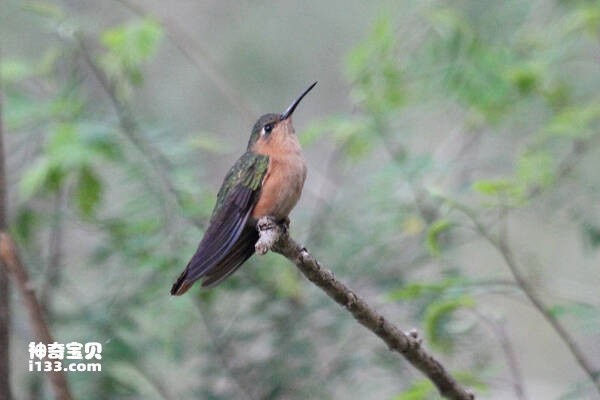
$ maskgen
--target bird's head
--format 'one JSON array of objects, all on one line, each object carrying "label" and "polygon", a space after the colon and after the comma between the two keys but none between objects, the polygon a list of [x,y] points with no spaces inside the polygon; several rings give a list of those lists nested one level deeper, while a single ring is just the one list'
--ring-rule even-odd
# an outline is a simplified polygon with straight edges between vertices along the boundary
[{"label": "bird's head", "polygon": [[250,139],[248,145],[248,150],[252,150],[256,145],[266,144],[276,138],[281,138],[286,135],[294,134],[294,130],[291,117],[297,106],[303,98],[318,82],[314,82],[281,114],[269,113],[260,117],[253,127]]}]

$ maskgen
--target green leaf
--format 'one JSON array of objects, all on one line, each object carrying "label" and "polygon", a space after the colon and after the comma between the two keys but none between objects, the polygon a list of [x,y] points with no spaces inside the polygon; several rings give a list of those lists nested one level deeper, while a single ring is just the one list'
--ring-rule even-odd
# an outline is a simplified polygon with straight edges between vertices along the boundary
[{"label": "green leaf", "polygon": [[424,322],[425,332],[429,342],[435,347],[442,351],[450,350],[452,343],[450,335],[446,331],[445,327],[451,319],[453,313],[457,310],[463,308],[471,308],[475,305],[475,301],[469,297],[464,296],[459,298],[442,300],[431,303],[427,308],[425,312]]},{"label": "green leaf", "polygon": [[7,125],[12,129],[19,129],[20,125],[41,124],[47,125],[49,121],[70,121],[76,119],[81,113],[83,109],[83,103],[80,97],[72,94],[62,93],[50,99],[45,99],[38,96],[29,95],[21,90],[10,90],[10,88],[6,90],[7,99],[6,106],[6,117]]},{"label": "green leaf", "polygon": [[14,225],[15,232],[18,238],[24,242],[29,242],[32,238],[35,231],[35,227],[38,221],[38,216],[32,208],[28,207],[20,207],[15,218]]},{"label": "green leaf", "polygon": [[78,122],[76,126],[79,133],[78,138],[79,146],[86,148],[90,151],[91,160],[100,158],[113,161],[123,160],[122,147],[118,140],[117,134],[113,131],[109,129],[103,124],[84,122]]},{"label": "green leaf", "polygon": [[473,187],[474,191],[483,195],[495,197],[501,197],[509,199],[520,199],[524,193],[524,189],[522,185],[520,185],[512,180],[504,178],[505,179],[497,179],[481,180],[474,182]]},{"label": "green leaf", "polygon": [[544,71],[542,65],[531,63],[527,63],[525,64],[509,68],[507,75],[508,79],[517,89],[522,95],[526,95],[532,93],[539,87]]},{"label": "green leaf", "polygon": [[129,60],[138,61],[144,60],[153,55],[157,48],[159,42],[163,35],[163,29],[159,22],[152,18],[145,18],[131,21],[121,26],[109,29],[102,34],[101,41],[106,46],[112,51]]},{"label": "green leaf", "polygon": [[53,191],[60,187],[63,181],[65,174],[63,170],[55,163],[45,157],[41,157],[30,167],[25,172],[19,185],[20,196],[22,201],[27,201],[37,193],[47,191]]},{"label": "green leaf", "polygon": [[[432,67],[417,67],[416,74],[433,83],[435,93],[442,91],[443,96],[455,99],[474,115],[469,117],[483,119],[487,122],[495,123],[508,114],[508,110],[515,104],[518,93],[513,84],[509,80],[507,71],[510,71],[518,60],[518,53],[511,47],[495,42],[489,42],[476,31],[469,18],[460,11],[448,7],[432,14],[431,19],[435,34],[423,45],[425,56],[421,63]],[[441,79],[438,85],[436,79]]]},{"label": "green leaf", "polygon": [[569,15],[566,25],[565,34],[569,34],[579,30],[586,32],[595,38],[596,38],[600,30],[600,6],[595,2],[589,2],[591,3],[578,8]]},{"label": "green leaf", "polygon": [[553,182],[554,178],[553,169],[554,165],[553,158],[547,151],[540,150],[523,153],[519,158],[517,162],[516,171],[518,179],[526,186],[536,185],[542,187],[547,187]]},{"label": "green leaf", "polygon": [[600,120],[600,101],[595,101],[588,104],[577,106],[567,107],[555,115],[545,129],[545,132],[551,135],[568,137],[573,138],[585,138],[589,137],[597,132],[597,125]]},{"label": "green leaf", "polygon": [[439,295],[443,293],[448,289],[454,286],[459,285],[464,281],[458,278],[448,278],[438,283],[419,283],[417,282],[408,284],[399,289],[393,290],[388,293],[386,297],[389,301],[409,300],[413,300],[429,295]]},{"label": "green leaf", "polygon": [[102,63],[108,75],[114,78],[124,77],[131,83],[138,86],[142,81],[142,75],[140,69],[142,64],[155,54],[163,34],[163,29],[160,23],[152,18],[145,18],[132,20],[123,25],[106,30],[101,37],[101,42],[108,50],[102,59]]},{"label": "green leaf", "polygon": [[87,147],[82,146],[80,139],[79,132],[76,125],[71,123],[60,123],[55,126],[47,146],[47,154],[58,163],[64,166],[69,170],[77,168],[90,162],[92,155]]},{"label": "green leaf", "polygon": [[433,256],[438,257],[441,255],[441,248],[439,243],[439,239],[442,234],[447,231],[454,226],[454,223],[446,219],[438,219],[438,220],[431,224],[427,232],[426,241],[426,246],[429,251]]},{"label": "green leaf", "polygon": [[114,160],[118,158],[120,154],[120,150],[118,145],[115,141],[113,135],[103,130],[99,130],[96,126],[80,123],[62,123],[55,126],[47,146],[47,154],[58,164],[64,167],[65,170],[70,170],[77,169],[83,166],[89,165],[99,158],[110,159]]},{"label": "green leaf", "polygon": [[19,185],[19,189],[22,201],[26,201],[29,199],[44,186],[49,174],[50,164],[47,158],[40,158],[31,166],[24,173]]},{"label": "green leaf", "polygon": [[91,168],[85,167],[80,170],[76,187],[75,193],[74,193],[77,205],[79,210],[84,217],[91,217],[94,213],[102,197],[102,184],[99,178]]},{"label": "green leaf", "polygon": [[424,400],[438,397],[434,395],[436,395],[437,391],[433,384],[430,380],[426,379],[422,379],[414,383],[406,390],[402,393],[393,397],[392,400]]},{"label": "green leaf", "polygon": [[409,300],[413,300],[421,297],[425,294],[436,292],[440,290],[440,285],[432,285],[417,283],[411,283],[399,289],[394,290],[388,293],[387,297],[390,301]]},{"label": "green leaf", "polygon": [[584,239],[585,239],[585,243],[594,249],[600,246],[600,227],[591,223],[587,221],[584,222],[582,227]]},{"label": "green leaf", "polygon": [[48,2],[42,1],[30,1],[32,0],[24,2],[23,8],[28,11],[32,12],[41,16],[55,19],[59,20],[64,18],[64,14],[63,10],[59,7],[55,5]]},{"label": "green leaf", "polygon": [[20,60],[16,60],[3,60],[0,64],[0,76],[4,82],[14,83],[20,81],[29,77],[34,74],[34,72],[30,64]]},{"label": "green leaf", "polygon": [[373,114],[387,113],[396,109],[404,104],[405,96],[405,88],[404,75],[398,64],[396,51],[398,39],[390,15],[385,15],[376,21],[371,33],[367,39],[349,53],[346,58],[346,73],[349,79],[353,84],[353,90],[352,95],[355,101],[363,105]]}]

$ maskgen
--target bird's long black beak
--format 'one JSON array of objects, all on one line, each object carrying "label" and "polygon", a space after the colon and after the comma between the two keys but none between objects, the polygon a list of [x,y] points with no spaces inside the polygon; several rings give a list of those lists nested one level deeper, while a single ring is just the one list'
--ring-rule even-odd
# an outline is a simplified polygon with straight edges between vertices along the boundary
[{"label": "bird's long black beak", "polygon": [[297,106],[306,94],[312,89],[313,89],[317,83],[316,81],[306,89],[281,115],[281,119],[284,120],[290,117],[293,113]]}]

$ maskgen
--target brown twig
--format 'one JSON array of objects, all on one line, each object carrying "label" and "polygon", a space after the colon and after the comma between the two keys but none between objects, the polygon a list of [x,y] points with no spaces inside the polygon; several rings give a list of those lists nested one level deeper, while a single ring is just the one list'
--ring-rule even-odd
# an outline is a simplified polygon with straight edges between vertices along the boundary
[{"label": "brown twig", "polygon": [[[46,344],[53,343],[54,341],[49,328],[45,320],[42,308],[29,281],[29,276],[26,268],[22,262],[15,244],[10,235],[5,232],[0,232],[0,258],[7,268],[13,278],[17,288],[20,292],[27,310],[31,324],[37,340]],[[47,371],[56,400],[72,400],[72,398],[66,378],[62,371]]]},{"label": "brown twig", "polygon": [[437,388],[440,394],[448,399],[463,400],[471,400],[475,398],[474,394],[462,387],[439,362],[422,347],[421,340],[416,331],[405,333],[399,329],[371,307],[368,303],[349,288],[335,278],[332,272],[322,267],[319,263],[308,251],[293,240],[289,235],[286,228],[272,222],[271,218],[265,217],[258,222],[260,238],[257,243],[257,248],[269,247],[273,251],[281,254],[296,265],[303,275],[320,288],[333,299],[348,310],[356,320],[384,341],[391,350],[400,354],[415,367],[425,374]]},{"label": "brown twig", "polygon": [[487,324],[497,339],[504,355],[505,356],[508,369],[511,376],[513,389],[518,400],[526,400],[527,398],[524,387],[524,382],[519,363],[513,346],[509,338],[504,325],[494,318],[476,310],[474,312],[477,317]]},{"label": "brown twig", "polygon": [[[12,398],[10,381],[10,356],[9,352],[10,336],[10,299],[8,269],[6,265],[0,259],[0,397],[9,400]],[[3,126],[2,109],[3,95],[2,88],[0,85],[0,230],[3,231],[7,229],[7,207],[6,203],[7,191],[7,186],[5,170],[5,165],[3,137]]]},{"label": "brown twig", "polygon": [[522,273],[520,268],[508,243],[505,229],[501,229],[501,234],[497,237],[494,236],[477,216],[467,207],[457,203],[452,203],[453,207],[465,214],[471,221],[474,225],[476,230],[492,245],[500,255],[504,261],[517,285],[534,307],[548,323],[567,347],[577,362],[589,378],[598,392],[600,392],[600,372],[596,370],[587,358],[584,352],[578,345],[570,333],[563,325],[546,307],[544,303]]},{"label": "brown twig", "polygon": [[[50,322],[53,318],[53,311],[52,306],[54,289],[58,286],[61,276],[62,246],[63,230],[62,207],[65,190],[60,187],[55,194],[54,199],[52,218],[52,225],[50,229],[48,241],[48,253],[43,282],[39,290],[39,302],[42,307],[43,313]],[[36,399],[42,397],[43,385],[43,376],[34,373],[31,377],[28,396],[32,399]]]}]

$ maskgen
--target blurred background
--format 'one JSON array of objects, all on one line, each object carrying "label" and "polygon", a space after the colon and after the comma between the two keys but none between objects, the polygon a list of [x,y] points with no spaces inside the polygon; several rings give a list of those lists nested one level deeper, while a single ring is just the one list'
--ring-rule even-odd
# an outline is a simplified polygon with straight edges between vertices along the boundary
[{"label": "blurred background", "polygon": [[[0,17],[1,76],[10,226],[57,342],[103,342],[102,372],[67,374],[75,399],[438,399],[432,384],[306,280],[279,254],[253,258],[222,286],[208,292],[194,286],[185,297],[170,297],[169,288],[197,247],[226,170],[244,152],[253,122],[263,113],[280,112],[314,80],[320,81],[293,116],[308,162],[308,176],[302,198],[291,216],[291,235],[401,329],[422,331],[425,345],[467,386],[484,399],[598,399],[600,359],[600,174],[600,2],[583,0],[343,1],[270,2],[121,0],[3,1]],[[53,397],[44,374],[27,372],[29,342],[35,339],[19,292],[11,290],[11,381],[16,399],[49,399]]]}]

